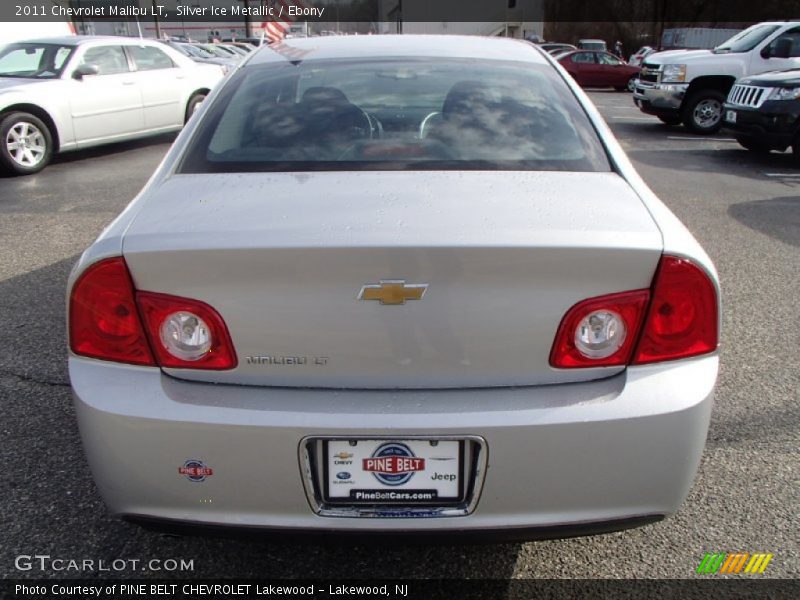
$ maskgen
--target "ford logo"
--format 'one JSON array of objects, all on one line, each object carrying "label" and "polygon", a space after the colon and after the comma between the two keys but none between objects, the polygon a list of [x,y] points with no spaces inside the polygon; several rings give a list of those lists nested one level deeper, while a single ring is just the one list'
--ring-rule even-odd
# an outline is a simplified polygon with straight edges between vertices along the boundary
[{"label": "ford logo", "polygon": [[336,477],[341,480],[346,480],[351,478],[351,474],[348,472],[343,471],[336,474]]}]

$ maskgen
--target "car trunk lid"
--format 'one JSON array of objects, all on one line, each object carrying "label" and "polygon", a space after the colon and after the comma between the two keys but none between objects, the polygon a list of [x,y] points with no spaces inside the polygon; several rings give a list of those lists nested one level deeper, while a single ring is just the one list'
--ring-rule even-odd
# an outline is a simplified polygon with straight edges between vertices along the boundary
[{"label": "car trunk lid", "polygon": [[[201,300],[217,309],[228,326],[239,362],[233,371],[166,370],[173,376],[193,380],[272,386],[356,388],[436,388],[532,385],[588,380],[617,373],[620,367],[562,370],[549,366],[549,354],[560,320],[572,305],[587,298],[620,291],[648,288],[663,248],[660,232],[639,198],[619,174],[608,173],[514,172],[339,172],[190,175],[175,175],[150,192],[124,239],[124,254],[137,288]],[[375,297],[395,284],[380,282],[404,282],[406,294],[423,296],[398,304],[385,304]]]}]

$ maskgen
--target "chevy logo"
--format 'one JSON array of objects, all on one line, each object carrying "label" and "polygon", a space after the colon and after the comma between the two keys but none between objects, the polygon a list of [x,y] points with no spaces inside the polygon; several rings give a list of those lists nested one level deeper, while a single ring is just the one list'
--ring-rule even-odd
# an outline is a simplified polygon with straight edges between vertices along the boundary
[{"label": "chevy logo", "polygon": [[381,280],[379,284],[369,284],[362,287],[358,297],[359,300],[377,300],[383,305],[401,305],[405,304],[407,300],[420,300],[427,290],[428,284],[408,284],[403,280]]}]

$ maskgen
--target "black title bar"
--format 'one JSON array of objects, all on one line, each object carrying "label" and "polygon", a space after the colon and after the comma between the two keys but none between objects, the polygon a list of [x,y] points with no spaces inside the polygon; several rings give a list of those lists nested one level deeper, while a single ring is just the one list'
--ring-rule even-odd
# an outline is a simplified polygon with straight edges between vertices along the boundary
[{"label": "black title bar", "polygon": [[750,575],[732,579],[709,576],[701,579],[679,580],[606,580],[519,580],[357,580],[253,580],[219,579],[213,580],[55,579],[12,579],[0,581],[0,598],[19,599],[45,599],[74,600],[87,598],[108,599],[131,599],[136,598],[230,600],[285,598],[341,599],[346,598],[386,598],[394,600],[429,600],[456,598],[460,600],[505,598],[516,599],[542,598],[564,600],[580,599],[615,600],[654,598],[662,600],[796,600],[800,595],[800,581],[757,579]]},{"label": "black title bar", "polygon": [[678,24],[701,23],[705,24],[750,23],[768,20],[800,19],[800,3],[796,0],[613,0],[300,0],[134,0],[4,0],[0,5],[0,21],[13,22],[48,21],[144,21],[157,19],[166,22],[200,23],[240,21],[246,18],[259,21],[276,19],[315,23],[354,22],[484,22],[495,23],[560,22],[663,22]]}]

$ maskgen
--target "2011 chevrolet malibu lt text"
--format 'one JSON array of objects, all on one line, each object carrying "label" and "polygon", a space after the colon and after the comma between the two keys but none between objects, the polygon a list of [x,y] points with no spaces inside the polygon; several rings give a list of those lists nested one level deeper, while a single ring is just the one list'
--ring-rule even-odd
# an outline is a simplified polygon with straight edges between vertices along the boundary
[{"label": "2011 chevrolet malibu lt text", "polygon": [[111,513],[146,525],[232,527],[288,532],[438,534],[469,533],[519,539],[604,532],[649,523],[676,511],[688,492],[704,447],[718,367],[719,288],[713,264],[687,230],[644,184],[590,101],[557,62],[532,44],[512,40],[438,36],[359,36],[291,40],[255,51],[202,104],[143,191],[82,255],[69,280],[69,369],[81,434],[94,477]]}]

